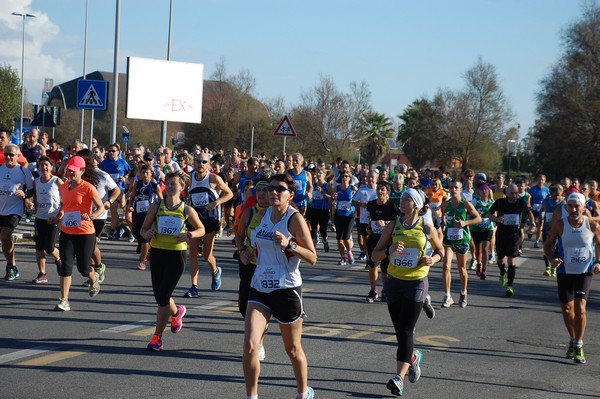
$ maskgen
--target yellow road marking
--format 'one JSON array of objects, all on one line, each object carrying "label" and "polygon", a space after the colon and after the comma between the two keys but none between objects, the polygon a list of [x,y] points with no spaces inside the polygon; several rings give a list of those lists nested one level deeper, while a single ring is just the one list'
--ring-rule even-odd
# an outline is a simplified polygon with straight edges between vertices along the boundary
[{"label": "yellow road marking", "polygon": [[358,332],[347,337],[349,339],[356,339],[364,337],[364,336],[379,332],[380,331],[383,329],[379,328],[371,328],[364,331]]},{"label": "yellow road marking", "polygon": [[25,361],[17,364],[27,366],[42,366],[75,357],[80,356],[85,354],[87,352],[71,351],[63,351],[61,352],[55,352],[48,355],[43,356]]},{"label": "yellow road marking", "polygon": [[417,341],[424,344],[434,346],[442,350],[445,350],[450,347],[447,343],[438,341],[456,342],[460,342],[460,340],[456,338],[448,336],[422,336],[415,339],[418,340]]},{"label": "yellow road marking", "polygon": [[345,282],[351,279],[351,277],[338,277],[334,279],[334,281],[339,282]]}]

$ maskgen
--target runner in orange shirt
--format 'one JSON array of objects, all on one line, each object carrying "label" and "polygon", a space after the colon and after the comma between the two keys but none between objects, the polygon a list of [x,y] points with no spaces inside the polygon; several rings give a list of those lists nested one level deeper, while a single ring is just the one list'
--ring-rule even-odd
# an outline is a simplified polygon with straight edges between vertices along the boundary
[{"label": "runner in orange shirt", "polygon": [[[83,157],[75,156],[70,158],[66,168],[66,176],[69,181],[59,187],[62,203],[58,215],[49,219],[49,223],[55,223],[61,219],[60,228],[61,232],[59,241],[61,264],[57,271],[60,277],[60,292],[61,296],[59,302],[54,309],[60,311],[70,311],[68,299],[75,257],[77,258],[77,268],[81,275],[90,279],[89,294],[92,298],[100,292],[99,275],[90,266],[90,261],[95,245],[95,229],[92,222],[95,217],[99,217],[104,211],[103,203],[94,185],[97,176],[92,168],[87,168]],[[96,210],[92,213],[92,203],[96,205]]]}]

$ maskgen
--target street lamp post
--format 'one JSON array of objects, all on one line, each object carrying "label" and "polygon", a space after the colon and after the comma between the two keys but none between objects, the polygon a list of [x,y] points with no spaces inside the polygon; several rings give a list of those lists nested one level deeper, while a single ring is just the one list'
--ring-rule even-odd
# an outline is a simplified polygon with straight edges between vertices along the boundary
[{"label": "street lamp post", "polygon": [[24,105],[24,55],[25,33],[25,19],[28,17],[35,18],[36,16],[31,14],[25,13],[21,13],[13,12],[12,15],[18,16],[22,17],[22,55],[21,78],[21,107],[20,128],[18,142],[19,146],[21,143],[21,139],[23,132]]}]

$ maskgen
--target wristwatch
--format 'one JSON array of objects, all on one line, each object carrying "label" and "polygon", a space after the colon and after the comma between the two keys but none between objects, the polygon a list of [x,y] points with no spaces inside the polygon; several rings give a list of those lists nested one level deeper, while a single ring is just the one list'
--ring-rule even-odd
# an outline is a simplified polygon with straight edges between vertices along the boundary
[{"label": "wristwatch", "polygon": [[288,251],[292,251],[296,249],[297,247],[297,243],[290,240],[288,244],[285,249]]}]

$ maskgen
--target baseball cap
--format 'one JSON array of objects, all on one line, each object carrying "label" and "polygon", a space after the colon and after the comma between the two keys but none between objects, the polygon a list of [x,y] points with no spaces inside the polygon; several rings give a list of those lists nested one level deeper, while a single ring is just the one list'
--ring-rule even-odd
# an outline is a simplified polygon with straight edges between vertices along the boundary
[{"label": "baseball cap", "polygon": [[487,177],[484,173],[480,172],[481,173],[477,173],[474,177],[474,180],[479,181],[483,183],[485,183],[487,181]]},{"label": "baseball cap", "polygon": [[81,169],[86,167],[86,165],[85,161],[82,157],[78,156],[73,156],[75,157],[70,158],[67,165],[66,169],[69,170],[73,171],[77,171]]}]

